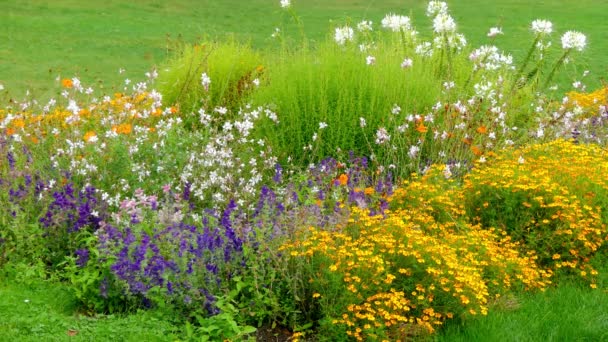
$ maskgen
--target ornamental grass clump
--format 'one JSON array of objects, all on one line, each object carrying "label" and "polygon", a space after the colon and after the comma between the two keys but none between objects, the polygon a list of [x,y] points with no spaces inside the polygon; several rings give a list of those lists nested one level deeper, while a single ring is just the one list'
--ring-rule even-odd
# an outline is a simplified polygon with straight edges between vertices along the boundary
[{"label": "ornamental grass clump", "polygon": [[[159,68],[159,73],[157,84],[158,89],[163,95],[165,103],[178,106],[183,114],[195,112],[203,106],[210,108],[221,106],[237,111],[240,105],[245,103],[247,96],[255,87],[264,71],[259,53],[254,51],[249,46],[237,42],[233,39],[229,39],[222,42],[205,42],[198,44],[180,46],[177,54],[164,65]],[[189,125],[196,125],[196,118],[183,117]]]},{"label": "ornamental grass clump", "polygon": [[[549,284],[550,274],[537,267],[533,256],[518,253],[517,244],[499,230],[483,230],[480,225],[467,224],[455,192],[446,195],[423,178],[405,185],[390,197],[390,208],[382,215],[371,215],[368,210],[353,208],[351,217],[333,231],[311,227],[303,230],[280,248],[289,259],[293,272],[297,272],[306,283],[294,288],[304,318],[318,323],[320,333],[340,339],[345,334],[357,340],[376,339],[398,340],[433,332],[447,319],[487,314],[490,302],[512,288],[526,289],[543,288]],[[430,203],[445,209],[435,212]],[[428,205],[421,211],[420,203]],[[409,196],[417,190],[420,195]]]},{"label": "ornamental grass clump", "polygon": [[600,146],[577,144],[571,141],[557,140],[549,143],[532,145],[528,147],[506,151],[484,165],[477,165],[465,179],[463,188],[467,213],[474,224],[479,224],[485,227],[494,227],[506,231],[513,240],[519,242],[524,251],[533,252],[539,265],[560,273],[565,270],[581,277],[595,287],[597,271],[590,265],[590,259],[605,250],[604,243],[608,235],[606,230],[608,197],[608,179],[606,175],[608,156]]}]

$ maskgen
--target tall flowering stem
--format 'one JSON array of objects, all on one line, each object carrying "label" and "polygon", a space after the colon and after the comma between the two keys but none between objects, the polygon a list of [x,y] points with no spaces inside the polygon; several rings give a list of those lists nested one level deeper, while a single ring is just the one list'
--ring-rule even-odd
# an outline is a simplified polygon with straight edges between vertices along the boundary
[{"label": "tall flowering stem", "polygon": [[542,88],[542,89],[546,89],[552,80],[557,70],[563,65],[565,61],[571,53],[572,49],[567,49],[553,67],[546,80]]}]

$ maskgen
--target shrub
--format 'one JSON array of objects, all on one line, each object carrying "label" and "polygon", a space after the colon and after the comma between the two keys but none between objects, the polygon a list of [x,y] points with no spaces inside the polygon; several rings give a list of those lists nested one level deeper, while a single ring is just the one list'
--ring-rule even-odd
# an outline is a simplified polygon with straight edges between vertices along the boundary
[{"label": "shrub", "polygon": [[466,209],[471,219],[485,227],[496,227],[504,230],[516,241],[520,241],[525,250],[537,253],[539,264],[557,270],[565,268],[579,274],[594,286],[597,272],[589,265],[589,259],[601,250],[607,235],[606,231],[608,196],[608,179],[606,175],[608,156],[603,149],[595,145],[579,145],[570,141],[559,140],[548,143],[532,145],[524,148],[507,150],[486,165],[478,165],[465,179],[464,185]]},{"label": "shrub", "polygon": [[[519,254],[516,244],[498,230],[484,230],[479,226],[466,223],[463,217],[456,215],[453,220],[435,220],[431,207],[421,210],[418,202],[409,207],[409,188],[432,186],[421,180],[396,191],[390,200],[397,206],[383,215],[371,216],[367,210],[354,209],[348,223],[338,226],[339,230],[332,232],[312,227],[302,231],[291,241],[280,247],[291,261],[293,269],[303,281],[295,287],[301,310],[309,320],[318,320],[322,334],[338,338],[338,334],[344,333],[359,340],[370,339],[402,339],[422,331],[433,332],[446,319],[487,313],[489,300],[497,297],[516,284],[524,288],[542,288],[549,283],[547,279],[550,275],[537,267],[532,257]],[[439,192],[422,192],[419,201],[429,204]],[[438,199],[449,207],[458,207],[447,199]]]}]

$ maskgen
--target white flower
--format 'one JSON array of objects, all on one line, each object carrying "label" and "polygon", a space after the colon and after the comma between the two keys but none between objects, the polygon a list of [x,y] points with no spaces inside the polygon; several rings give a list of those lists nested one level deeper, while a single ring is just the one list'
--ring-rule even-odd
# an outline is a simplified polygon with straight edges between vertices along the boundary
[{"label": "white flower", "polygon": [[416,46],[415,49],[415,53],[422,56],[429,57],[433,55],[433,51],[432,44],[429,42],[423,42],[423,43]]},{"label": "white flower", "polygon": [[399,114],[401,111],[401,107],[396,104],[394,104],[391,110],[391,113],[395,115]]},{"label": "white flower", "polygon": [[201,78],[201,84],[204,88],[206,92],[207,91],[209,90],[209,86],[211,82],[211,80],[207,74],[206,73],[202,73]]},{"label": "white flower", "polygon": [[0,84],[0,91],[4,90],[4,85],[2,84]]},{"label": "white flower", "polygon": [[382,127],[377,130],[376,135],[375,143],[379,145],[381,145],[389,141],[390,140],[390,136],[387,131],[384,127]]},{"label": "white flower", "polygon": [[323,122],[320,122],[319,125],[319,129],[321,130],[327,127],[328,127],[327,123]]},{"label": "white flower", "polygon": [[361,32],[372,31],[372,21],[363,20],[357,24],[357,30]]},{"label": "white flower", "polygon": [[412,29],[411,25],[411,21],[409,17],[405,16],[397,15],[390,13],[382,19],[381,23],[384,28],[392,30],[394,32],[398,32],[403,29],[408,31]]},{"label": "white flower", "polygon": [[344,45],[347,41],[352,41],[354,36],[354,32],[353,29],[348,26],[343,26],[345,27],[339,27],[335,29],[335,34],[334,38],[336,42],[340,45]]},{"label": "white flower", "polygon": [[413,60],[409,58],[405,58],[402,62],[401,64],[401,68],[405,68],[404,69],[412,67],[413,63]]},{"label": "white flower", "polygon": [[518,161],[519,164],[523,164],[525,161],[526,160],[522,157],[524,156],[519,156]]},{"label": "white flower", "polygon": [[532,22],[531,28],[534,33],[538,35],[546,35],[551,34],[553,30],[551,22],[546,20],[537,19]]},{"label": "white flower", "polygon": [[360,122],[360,127],[362,128],[366,126],[366,122],[365,118],[361,117],[359,118]]},{"label": "white flower", "polygon": [[562,45],[563,49],[576,49],[577,51],[581,51],[585,48],[586,44],[586,36],[580,32],[572,31],[568,31],[561,37]]},{"label": "white flower", "polygon": [[280,0],[280,5],[282,8],[286,8],[290,7],[291,3],[291,1],[289,0]]},{"label": "white flower", "polygon": [[440,14],[446,14],[448,9],[447,3],[442,1],[430,1],[427,7],[426,15],[429,17],[434,17]]},{"label": "white flower", "polygon": [[254,78],[256,79],[252,80],[252,82],[257,88],[260,84],[260,82],[258,78]]},{"label": "white flower", "polygon": [[498,27],[492,27],[487,35],[489,37],[494,37],[500,34],[500,35],[503,34],[502,29]]},{"label": "white flower", "polygon": [[456,24],[453,18],[449,15],[445,13],[441,13],[435,17],[433,21],[433,28],[435,33],[451,33],[455,32],[456,28]]},{"label": "white flower", "polygon": [[417,156],[420,149],[418,146],[414,145],[412,145],[409,150],[408,152],[408,156],[413,159],[414,158]]},{"label": "white flower", "polygon": [[376,60],[377,59],[373,56],[367,56],[366,59],[366,63],[367,65],[371,65],[375,64]]}]

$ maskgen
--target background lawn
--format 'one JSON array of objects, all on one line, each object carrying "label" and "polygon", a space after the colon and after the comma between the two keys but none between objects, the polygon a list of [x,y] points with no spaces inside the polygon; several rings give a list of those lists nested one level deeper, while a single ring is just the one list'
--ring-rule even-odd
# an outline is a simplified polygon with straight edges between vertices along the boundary
[{"label": "background lawn", "polygon": [[[15,96],[20,97],[26,89],[31,89],[36,97],[46,97],[55,89],[53,81],[57,76],[66,77],[78,76],[87,84],[103,81],[106,88],[126,79],[142,80],[144,72],[165,60],[177,41],[194,42],[203,37],[220,37],[227,34],[234,34],[240,39],[249,40],[257,48],[269,48],[277,44],[270,36],[276,26],[295,37],[297,29],[286,12],[281,9],[278,0],[180,0],[84,1],[70,0],[38,1],[0,0],[0,82]],[[559,35],[568,30],[579,30],[588,36],[589,47],[578,61],[582,63],[581,70],[588,67],[593,72],[591,86],[597,87],[602,76],[608,74],[608,31],[599,29],[605,25],[608,2],[599,0],[565,0],[543,1],[505,0],[490,1],[480,0],[448,1],[452,14],[471,43],[475,46],[489,42],[485,35],[490,26],[502,26],[505,33],[496,44],[511,52],[520,60],[532,41],[528,28],[532,20],[540,18],[554,21],[554,44],[559,44]],[[332,26],[332,20],[342,23],[348,20],[355,22],[363,18],[373,20],[377,26],[384,15],[390,12],[412,15],[416,26],[424,33],[428,33],[430,23],[425,16],[426,0],[293,0],[293,9],[302,19],[307,37],[315,40],[324,39]],[[121,67],[127,70],[121,75],[117,72]],[[570,83],[572,79],[561,81]]]}]

